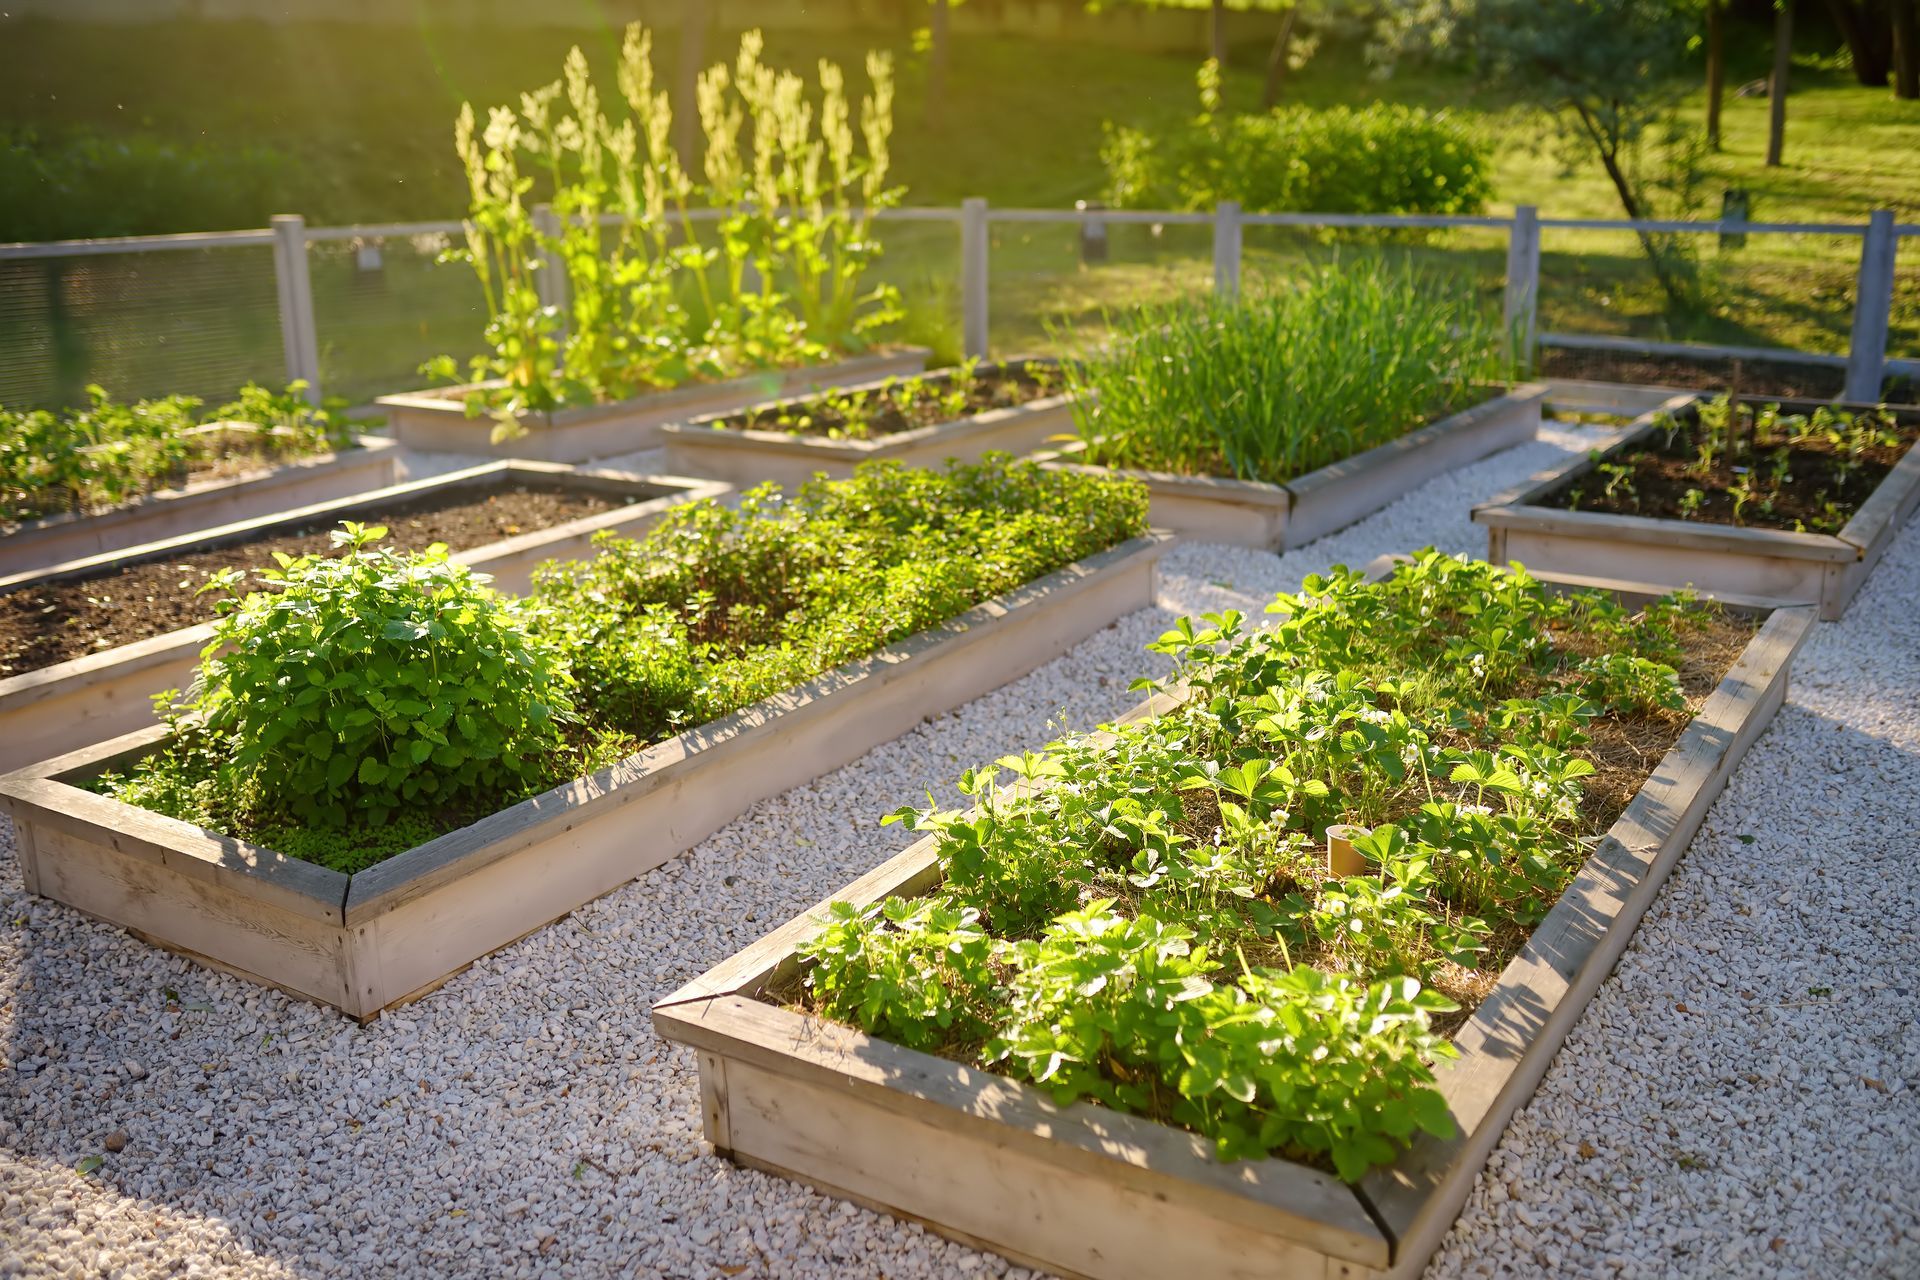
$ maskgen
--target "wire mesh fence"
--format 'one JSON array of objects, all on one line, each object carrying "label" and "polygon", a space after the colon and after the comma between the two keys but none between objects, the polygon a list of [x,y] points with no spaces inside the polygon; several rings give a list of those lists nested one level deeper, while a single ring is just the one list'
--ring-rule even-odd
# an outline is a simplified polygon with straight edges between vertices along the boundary
[{"label": "wire mesh fence", "polygon": [[481,348],[487,317],[481,290],[472,269],[461,263],[436,261],[453,240],[444,232],[425,230],[409,234],[367,235],[311,242],[307,249],[322,383],[327,392],[357,403],[422,386],[421,363],[441,355],[453,355],[462,365]]},{"label": "wire mesh fence", "polygon": [[[217,403],[247,381],[279,382],[301,375],[353,403],[421,385],[420,364],[443,353],[463,362],[482,348],[487,317],[471,269],[435,260],[459,235],[458,223],[310,229],[284,218],[276,230],[187,237],[190,248],[147,240],[52,246],[0,246],[0,405],[27,407],[77,405],[94,382],[121,399],[185,392]],[[863,283],[896,288],[905,313],[881,338],[930,346],[941,364],[988,349],[998,356],[1053,349],[1067,354],[1103,339],[1116,311],[1208,291],[1226,262],[1242,289],[1275,288],[1324,263],[1385,258],[1474,291],[1491,308],[1514,306],[1510,248],[1522,226],[1505,218],[1384,220],[1324,215],[1246,215],[1221,224],[1212,213],[981,209],[890,210],[872,230],[882,249]],[[1644,227],[1540,221],[1535,331],[1546,334],[1542,373],[1650,382],[1665,374],[1724,379],[1729,358],[1766,369],[1780,393],[1838,394],[1856,331],[1863,228],[1776,229],[1680,223],[1653,232],[1659,266]],[[1888,228],[1894,241],[1885,356],[1897,362],[1920,358],[1920,227]],[[968,216],[983,218],[979,262],[966,257]],[[1694,344],[1677,356],[1650,351],[1661,344]]]},{"label": "wire mesh fence", "polygon": [[187,393],[217,404],[249,380],[284,381],[285,372],[272,250],[264,245],[204,249],[0,259],[0,404],[19,407],[65,407],[85,403],[87,386],[98,383],[119,400]]}]

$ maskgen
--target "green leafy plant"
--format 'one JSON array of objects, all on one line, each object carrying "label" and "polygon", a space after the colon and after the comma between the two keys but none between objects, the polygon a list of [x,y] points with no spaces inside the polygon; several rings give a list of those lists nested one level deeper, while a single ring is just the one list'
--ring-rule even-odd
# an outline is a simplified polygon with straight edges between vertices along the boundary
[{"label": "green leafy plant", "polygon": [[[260,575],[268,589],[230,597],[188,696],[169,711],[178,755],[197,756],[207,770],[208,799],[254,823],[295,823],[325,831],[362,823],[378,829],[397,814],[490,805],[497,794],[516,794],[551,780],[564,724],[574,716],[569,677],[555,650],[534,635],[525,609],[485,587],[483,577],[448,559],[444,545],[409,554],[377,548],[386,529],[348,523],[333,534],[338,556],[276,557],[279,567]],[[136,804],[150,797],[138,773],[121,794]],[[208,585],[235,591],[241,584],[236,570]]]},{"label": "green leafy plant", "polygon": [[[73,412],[0,410],[0,520],[22,520],[63,512],[97,512],[120,506],[199,475],[343,449],[353,440],[353,425],[345,415],[345,402],[334,398],[317,407],[305,399],[305,383],[294,382],[280,392],[249,382],[234,401],[206,414],[196,397],[176,396],[121,404],[99,386],[89,386],[87,407]],[[237,424],[233,430],[212,430],[217,423]]]},{"label": "green leafy plant", "polygon": [[[1691,596],[1655,602],[1637,613],[1594,593],[1554,594],[1524,573],[1427,551],[1376,583],[1341,568],[1274,600],[1275,626],[1253,631],[1235,611],[1181,620],[1150,647],[1173,663],[1168,680],[1140,682],[1175,698],[1166,714],[1056,741],[961,774],[967,809],[907,808],[887,817],[931,837],[942,877],[935,899],[833,905],[804,953],[809,1007],[888,1037],[1038,1083],[1063,1101],[1088,1100],[1194,1129],[1231,1159],[1272,1154],[1319,1161],[1355,1180],[1420,1132],[1453,1132],[1431,1065],[1451,1051],[1435,1020],[1469,1007],[1575,876],[1607,811],[1595,796],[1597,741],[1678,736],[1675,669],[1640,652],[1677,658],[1717,616]],[[1336,823],[1366,827],[1351,840],[1365,872],[1333,876],[1319,848]]]},{"label": "green leafy plant", "polygon": [[1150,306],[1110,319],[1114,336],[1100,352],[1063,365],[1087,462],[1279,483],[1377,446],[1483,397],[1485,385],[1504,383],[1512,371],[1506,332],[1467,290],[1417,270],[1368,262],[1325,265],[1291,288]]}]

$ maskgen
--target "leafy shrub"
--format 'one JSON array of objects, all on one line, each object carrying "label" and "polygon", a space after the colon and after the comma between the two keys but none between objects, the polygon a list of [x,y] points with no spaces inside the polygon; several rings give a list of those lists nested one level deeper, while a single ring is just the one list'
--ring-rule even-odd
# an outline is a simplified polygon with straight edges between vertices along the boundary
[{"label": "leafy shrub", "polygon": [[[380,828],[393,816],[466,809],[545,784],[562,744],[561,725],[573,716],[568,676],[553,650],[533,634],[524,608],[484,587],[485,578],[450,560],[443,545],[405,554],[372,546],[387,531],[348,524],[334,534],[338,557],[276,555],[281,567],[262,576],[274,588],[229,600],[188,697],[170,713],[181,749],[213,763],[200,798],[259,822],[298,824],[324,832],[357,823]],[[179,783],[178,775],[144,791],[138,779],[121,797],[145,804]],[[237,584],[237,571],[217,581],[228,588]]]},{"label": "leafy shrub", "polygon": [[1280,483],[1391,440],[1480,398],[1480,385],[1505,382],[1513,370],[1506,333],[1469,292],[1427,272],[1370,261],[1317,268],[1296,285],[1229,299],[1215,297],[1146,306],[1108,321],[1113,337],[1092,355],[1063,364],[1079,434],[1087,443],[1087,462]]},{"label": "leafy shrub", "polygon": [[[182,395],[124,404],[114,402],[101,386],[89,386],[90,405],[74,412],[0,410],[0,519],[21,520],[58,512],[102,510],[126,503],[167,485],[184,481],[194,470],[230,461],[306,456],[345,447],[352,440],[352,425],[344,415],[344,401],[333,399],[316,408],[304,399],[305,383],[296,382],[279,392],[249,382],[234,401],[203,416],[199,399]],[[248,423],[276,429],[271,433],[187,433],[206,422]]]},{"label": "leafy shrub", "polygon": [[[1587,796],[1595,734],[1613,733],[1616,756],[1637,758],[1656,728],[1678,737],[1678,709],[1643,697],[1647,684],[1673,689],[1674,670],[1631,651],[1679,652],[1712,615],[1683,599],[1631,613],[1601,595],[1555,596],[1523,572],[1425,552],[1377,584],[1343,568],[1273,602],[1283,621],[1254,633],[1235,612],[1182,621],[1150,647],[1173,659],[1184,698],[1161,718],[1078,735],[961,775],[970,810],[906,809],[890,816],[932,836],[943,879],[938,899],[831,906],[821,931],[801,947],[812,1007],[877,1033],[1042,1084],[1063,1101],[1084,1099],[1183,1125],[1214,1139],[1222,1156],[1323,1159],[1352,1181],[1419,1132],[1452,1133],[1430,1063],[1452,1051],[1432,1020],[1476,999],[1584,862],[1605,809]],[[1334,876],[1320,851],[1332,824],[1368,826],[1352,843],[1365,873]],[[1600,669],[1629,695],[1599,705],[1586,697]]]},{"label": "leafy shrub", "polygon": [[1109,126],[1102,150],[1110,201],[1119,208],[1209,210],[1230,199],[1250,212],[1403,213],[1462,215],[1479,213],[1493,193],[1490,143],[1449,114],[1401,104],[1375,103],[1363,108],[1287,106],[1263,115],[1222,116],[1217,70],[1202,69],[1200,114],[1190,122],[1157,134],[1138,128]]}]

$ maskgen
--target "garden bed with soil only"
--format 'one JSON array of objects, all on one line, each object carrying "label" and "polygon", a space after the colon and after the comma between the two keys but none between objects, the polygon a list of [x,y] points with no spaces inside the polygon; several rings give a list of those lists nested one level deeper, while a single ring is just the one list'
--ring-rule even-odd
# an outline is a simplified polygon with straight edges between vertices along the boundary
[{"label": "garden bed with soil only", "polygon": [[[393,441],[380,436],[360,436],[356,447],[333,454],[248,467],[228,460],[218,469],[190,477],[179,487],[159,490],[125,506],[92,514],[62,513],[24,523],[0,536],[0,575],[18,575],[77,560],[304,507],[390,486],[400,478],[399,454]],[[187,434],[231,434],[237,424],[217,423],[196,428]]]},{"label": "garden bed with soil only", "polygon": [[[1447,1139],[1417,1131],[1405,1150],[1353,1183],[1278,1155],[1225,1162],[1199,1133],[1087,1102],[1058,1103],[1050,1091],[967,1062],[905,1048],[794,1006],[804,947],[819,936],[830,913],[825,902],[681,989],[655,1007],[655,1025],[665,1037],[696,1049],[705,1132],[719,1153],[1048,1271],[1103,1280],[1146,1280],[1169,1275],[1417,1277],[1452,1222],[1511,1115],[1529,1096],[1738,762],[1784,701],[1791,658],[1813,628],[1812,610],[1730,602],[1755,620],[1731,659],[1722,636],[1708,638],[1701,660],[1723,674],[1666,737],[1667,746],[1590,856],[1451,1039],[1460,1056],[1436,1061],[1433,1074],[1455,1130]],[[834,900],[858,907],[895,896],[916,900],[941,888],[942,864],[929,837],[853,883]],[[1183,693],[1161,692],[1121,723],[1144,722],[1178,709]],[[1614,583],[1622,599],[1644,599],[1655,588]]]},{"label": "garden bed with soil only", "polygon": [[[1472,518],[1489,529],[1489,559],[1553,573],[1620,578],[1818,606],[1823,619],[1838,619],[1920,501],[1920,411],[1886,410],[1882,429],[1854,434],[1847,427],[1881,411],[1856,405],[1842,412],[1816,401],[1767,401],[1756,405],[1765,420],[1756,436],[1751,422],[1735,430],[1730,452],[1725,428],[1703,435],[1702,411],[1717,421],[1717,404],[1685,393],[1644,414],[1587,457],[1575,458],[1476,508]],[[1812,430],[1779,426],[1790,416],[1807,417]]]},{"label": "garden bed with soil only", "polygon": [[870,381],[822,394],[773,401],[742,412],[710,415],[661,428],[670,470],[720,479],[742,488],[768,480],[794,486],[817,472],[842,478],[864,461],[890,458],[911,466],[927,466],[950,460],[974,462],[990,450],[1023,455],[1073,430],[1071,399],[1063,393],[1054,362],[1029,360]]},{"label": "garden bed with soil only", "polygon": [[575,463],[658,447],[663,441],[661,427],[711,414],[735,412],[772,399],[923,371],[930,353],[926,348],[911,347],[814,366],[760,372],[717,382],[695,383],[614,402],[518,415],[521,433],[510,439],[494,440],[495,419],[483,413],[470,417],[465,397],[491,389],[496,384],[475,384],[379,397],[376,403],[387,415],[389,431],[400,444],[418,450]]},{"label": "garden bed with soil only", "polygon": [[83,784],[161,748],[167,732],[161,725],[22,770],[0,782],[0,802],[14,817],[28,889],[127,928],[144,939],[366,1019],[398,1001],[430,990],[480,957],[550,922],[688,849],[758,800],[802,784],[897,736],[926,718],[1016,679],[1121,616],[1150,606],[1163,536],[1127,540],[790,690],[652,745],[598,773],[567,783],[349,875],[97,795]]},{"label": "garden bed with soil only", "polygon": [[1053,465],[1131,477],[1146,483],[1151,495],[1150,517],[1156,526],[1204,541],[1276,551],[1298,547],[1357,522],[1441,474],[1536,438],[1547,393],[1541,384],[1523,384],[1399,438],[1281,484],[1159,472],[1085,466],[1072,460],[1085,446],[1077,445],[1034,456]]},{"label": "garden bed with soil only", "polygon": [[389,527],[389,544],[416,548],[443,542],[464,563],[493,575],[499,590],[524,591],[534,566],[548,559],[580,557],[601,529],[635,533],[681,502],[724,491],[724,486],[674,478],[588,472],[542,463],[491,463],[436,477],[0,579],[0,770],[15,768],[152,724],[151,695],[185,685],[210,635],[216,595],[196,593],[217,572],[267,566],[276,552],[296,556],[329,550],[329,532],[345,519]]}]

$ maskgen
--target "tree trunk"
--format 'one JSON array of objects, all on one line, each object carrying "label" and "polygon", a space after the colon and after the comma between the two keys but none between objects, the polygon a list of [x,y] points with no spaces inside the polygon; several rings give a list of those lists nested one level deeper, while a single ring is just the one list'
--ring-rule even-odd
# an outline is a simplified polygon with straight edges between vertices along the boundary
[{"label": "tree trunk", "polygon": [[1223,70],[1227,62],[1226,22],[1226,0],[1212,0],[1210,18],[1210,56]]},{"label": "tree trunk", "polygon": [[1915,0],[1893,0],[1890,6],[1891,14],[1894,95],[1903,99],[1920,99],[1920,3]]},{"label": "tree trunk", "polygon": [[698,109],[697,79],[704,68],[708,28],[718,20],[719,0],[683,0],[673,99],[674,113],[674,144],[682,165],[692,176],[700,173],[702,132]]},{"label": "tree trunk", "polygon": [[949,0],[932,0],[932,10],[929,27],[929,65],[925,114],[929,120],[938,120],[943,116],[946,96],[950,37],[950,11]]},{"label": "tree trunk", "polygon": [[1776,12],[1774,60],[1769,85],[1769,133],[1765,163],[1769,167],[1778,167],[1782,162],[1791,62],[1792,0],[1776,0]]},{"label": "tree trunk", "polygon": [[1857,82],[1866,87],[1884,86],[1888,81],[1889,65],[1885,43],[1883,15],[1876,12],[1871,3],[1856,7],[1852,0],[1828,0],[1828,8],[1848,47]]},{"label": "tree trunk", "polygon": [[1290,51],[1291,37],[1298,11],[1296,6],[1283,13],[1280,27],[1268,58],[1262,103],[1263,107],[1270,110],[1277,105],[1286,76],[1290,68]]},{"label": "tree trunk", "polygon": [[[1618,138],[1609,135],[1584,106],[1574,102],[1573,107],[1595,148],[1628,220],[1641,221],[1647,217],[1647,213],[1620,161]],[[1635,233],[1657,282],[1672,304],[1686,306],[1688,298],[1682,283],[1677,277],[1660,241],[1645,229],[1636,229]]]},{"label": "tree trunk", "polygon": [[1722,0],[1706,0],[1705,11],[1706,32],[1705,37],[1707,68],[1706,138],[1709,146],[1717,152],[1721,147],[1721,117],[1724,92],[1724,64]]}]

